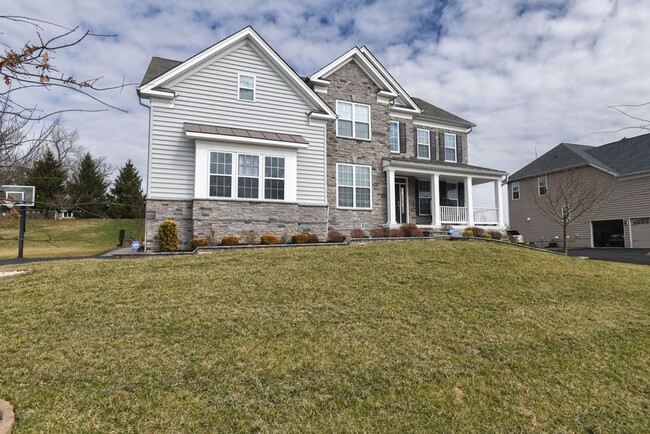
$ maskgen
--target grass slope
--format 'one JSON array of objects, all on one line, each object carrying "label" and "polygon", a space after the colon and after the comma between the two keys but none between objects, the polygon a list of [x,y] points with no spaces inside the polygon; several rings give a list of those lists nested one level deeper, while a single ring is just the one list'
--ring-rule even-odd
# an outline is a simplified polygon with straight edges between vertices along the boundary
[{"label": "grass slope", "polygon": [[229,251],[209,255],[102,261],[92,260],[33,265],[33,275],[3,282],[0,324],[0,397],[13,403],[17,416],[16,432],[229,432],[233,431],[292,432],[383,432],[460,431],[641,432],[649,430],[650,386],[649,267],[579,260],[484,243],[440,242],[378,243],[346,247]]},{"label": "grass slope", "polygon": [[[118,241],[119,229],[125,229],[127,234],[131,231],[138,239],[143,231],[143,222],[139,220],[80,219],[70,220],[32,219],[28,218],[25,237],[24,258],[55,257],[80,256],[89,256],[102,254],[115,248]],[[2,219],[0,223],[0,260],[16,258],[18,249],[19,219],[10,220]]]}]

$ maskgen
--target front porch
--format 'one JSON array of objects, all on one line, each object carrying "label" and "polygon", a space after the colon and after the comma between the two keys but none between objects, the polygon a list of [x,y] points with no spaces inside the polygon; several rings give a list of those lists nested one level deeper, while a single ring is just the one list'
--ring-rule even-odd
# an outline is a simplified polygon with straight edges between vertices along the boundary
[{"label": "front porch", "polygon": [[[387,186],[387,225],[392,228],[408,223],[416,223],[419,227],[427,229],[441,229],[446,226],[482,226],[494,229],[504,229],[503,212],[503,202],[501,184],[503,172],[463,165],[453,166],[404,161],[386,160],[384,164]],[[474,193],[477,186],[480,193]]]}]

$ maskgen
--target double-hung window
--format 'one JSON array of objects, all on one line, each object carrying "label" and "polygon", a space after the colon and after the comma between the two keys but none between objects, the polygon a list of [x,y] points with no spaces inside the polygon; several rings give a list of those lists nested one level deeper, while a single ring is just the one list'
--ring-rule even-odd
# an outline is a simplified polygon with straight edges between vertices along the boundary
[{"label": "double-hung window", "polygon": [[430,159],[430,134],[428,130],[417,129],[417,158],[423,158]]},{"label": "double-hung window", "polygon": [[[286,176],[285,177],[286,163],[284,157],[263,156],[252,154],[241,154],[230,152],[218,152],[210,152],[209,191],[209,197],[224,198],[257,199],[272,200],[285,200]],[[262,161],[264,166],[260,167]]]},{"label": "double-hung window", "polygon": [[538,177],[538,192],[539,196],[545,196],[547,192],[547,180],[546,176],[540,176],[542,177]]},{"label": "double-hung window", "polygon": [[346,208],[371,209],[371,170],[370,166],[366,166],[346,164],[337,164],[337,181],[338,207]]},{"label": "double-hung window", "polygon": [[265,157],[264,199],[280,200],[284,200],[285,180],[285,159],[280,157]]},{"label": "double-hung window", "polygon": [[430,181],[426,181],[418,180],[418,207],[419,215],[431,215],[431,185]]},{"label": "double-hung window", "polygon": [[519,182],[513,182],[512,185],[512,200],[518,200],[520,197],[520,186]]},{"label": "double-hung window", "polygon": [[337,123],[337,136],[354,138],[359,139],[370,139],[370,129],[371,125],[370,118],[370,106],[368,105],[342,101],[337,101],[336,105],[338,118]]},{"label": "double-hung window", "polygon": [[456,136],[455,134],[445,133],[444,132],[445,155],[445,161],[457,162]]},{"label": "double-hung window", "polygon": [[389,126],[389,135],[390,151],[394,153],[400,153],[399,144],[399,122],[395,121],[390,121]]},{"label": "double-hung window", "polygon": [[255,76],[243,74],[238,74],[238,99],[246,101],[255,101]]},{"label": "double-hung window", "polygon": [[210,169],[209,192],[210,196],[215,197],[232,197],[232,175],[233,171],[232,162],[232,154],[223,152],[212,152],[210,155]]},{"label": "double-hung window", "polygon": [[456,207],[459,206],[458,193],[458,184],[456,183],[446,183],[446,195],[448,206],[452,206]]}]

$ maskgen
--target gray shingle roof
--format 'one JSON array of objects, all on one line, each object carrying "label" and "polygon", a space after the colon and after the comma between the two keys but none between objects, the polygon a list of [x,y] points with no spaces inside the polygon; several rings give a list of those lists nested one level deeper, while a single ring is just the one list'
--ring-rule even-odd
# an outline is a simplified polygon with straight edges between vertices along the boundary
[{"label": "gray shingle roof", "polygon": [[143,85],[153,80],[158,77],[182,63],[183,62],[174,60],[157,57],[152,57],[152,58],[147,69],[140,85]]},{"label": "gray shingle roof", "polygon": [[291,134],[269,132],[254,130],[243,129],[211,125],[206,125],[184,122],[184,128],[186,132],[191,132],[209,134],[215,134],[227,136],[240,137],[284,142],[290,143],[307,144],[309,143],[303,136]]},{"label": "gray shingle roof", "polygon": [[450,121],[454,123],[469,127],[477,126],[475,124],[436,106],[420,98],[412,97],[412,100],[424,111],[419,116],[435,120]]},{"label": "gray shingle roof", "polygon": [[567,143],[560,144],[510,176],[508,181],[514,181],[566,168],[584,165],[591,165],[619,176],[640,172],[650,171],[650,133],[640,136],[624,139],[597,147]]}]

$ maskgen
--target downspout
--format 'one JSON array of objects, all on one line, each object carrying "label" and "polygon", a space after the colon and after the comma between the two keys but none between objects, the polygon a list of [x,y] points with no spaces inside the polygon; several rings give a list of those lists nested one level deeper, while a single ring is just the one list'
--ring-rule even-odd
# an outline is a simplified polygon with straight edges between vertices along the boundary
[{"label": "downspout", "polygon": [[[144,227],[144,253],[147,254],[147,216],[146,205],[147,199],[145,199],[145,206]],[[149,125],[151,125],[151,106],[143,103],[138,91],[138,100],[140,105],[148,109],[149,113]],[[151,128],[148,128],[147,159],[149,159],[149,148],[151,140]],[[148,189],[150,180],[149,165],[149,161],[147,161],[147,191]]]}]

